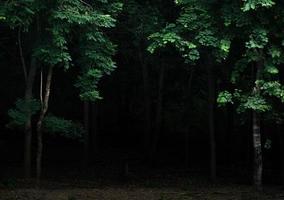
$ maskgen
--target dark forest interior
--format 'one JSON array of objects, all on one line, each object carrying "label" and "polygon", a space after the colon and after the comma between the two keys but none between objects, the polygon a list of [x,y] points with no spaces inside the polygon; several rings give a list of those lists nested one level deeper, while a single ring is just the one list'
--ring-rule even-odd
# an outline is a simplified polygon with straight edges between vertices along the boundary
[{"label": "dark forest interior", "polygon": [[[2,0],[0,4],[0,92],[0,199],[114,199],[110,194],[126,190],[125,196],[117,194],[119,199],[150,199],[284,199],[284,137],[283,133],[284,103],[284,36],[283,29],[284,21],[283,2],[279,0],[245,0],[241,1],[193,0],[124,0],[47,0]],[[105,187],[105,194],[100,197],[95,196]],[[18,193],[17,198],[10,191]],[[150,188],[158,188],[154,193]],[[34,191],[39,197],[32,196]],[[84,192],[79,189],[90,189]]]}]

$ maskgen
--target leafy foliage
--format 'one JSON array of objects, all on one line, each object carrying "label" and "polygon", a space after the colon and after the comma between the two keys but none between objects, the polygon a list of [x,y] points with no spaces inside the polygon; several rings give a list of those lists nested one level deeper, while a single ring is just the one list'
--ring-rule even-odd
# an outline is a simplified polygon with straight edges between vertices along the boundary
[{"label": "leafy foliage", "polygon": [[164,29],[163,29],[161,33],[155,33],[150,36],[149,39],[153,41],[149,47],[148,46],[148,50],[150,53],[154,53],[157,48],[162,48],[168,45],[169,44],[173,44],[181,53],[187,62],[192,61],[198,60],[199,58],[199,53],[196,48],[197,47],[195,44],[185,40],[176,33],[174,29],[176,27],[174,24],[170,24]]},{"label": "leafy foliage", "polygon": [[[0,11],[1,21],[11,28],[26,32],[25,36],[34,38],[28,46],[27,52],[32,52],[31,58],[35,58],[39,66],[43,68],[48,67],[62,67],[66,70],[73,66],[79,66],[81,72],[76,82],[76,87],[80,88],[80,97],[84,100],[89,100],[93,101],[101,98],[97,86],[101,78],[106,74],[110,74],[116,67],[112,57],[115,52],[115,47],[109,39],[106,33],[106,30],[115,26],[117,16],[122,8],[122,3],[115,1],[98,0],[90,2],[79,0],[44,1],[40,0],[23,0],[11,1],[7,0],[1,2]],[[53,133],[58,133],[72,138],[81,137],[83,130],[79,125],[63,119],[52,116],[48,116],[45,120],[45,129]],[[11,117],[13,125],[22,126],[30,115],[35,115],[40,108],[40,105],[37,100],[26,103],[22,100],[16,102],[16,108],[9,111],[9,116]],[[76,56],[76,61],[73,60]]]},{"label": "leafy foliage", "polygon": [[217,61],[221,61],[225,59],[229,52],[231,42],[229,37],[226,33],[219,31],[219,27],[216,25],[219,20],[214,13],[215,12],[214,5],[214,1],[205,1],[187,0],[185,1],[176,1],[177,5],[181,6],[181,12],[175,24],[170,24],[164,28],[164,29],[157,33],[152,34],[149,38],[152,42],[148,49],[152,54],[156,49],[164,47],[168,44],[172,44],[179,51],[187,63],[195,63],[200,57],[200,53],[205,49],[209,50],[211,54]]},{"label": "leafy foliage", "polygon": [[244,0],[244,4],[242,8],[243,12],[244,11],[254,10],[260,7],[264,7],[268,8],[276,4],[275,3],[273,0]]},{"label": "leafy foliage", "polygon": [[265,47],[265,46],[268,42],[267,31],[264,29],[254,29],[250,35],[249,36],[249,40],[250,41],[246,42],[246,48],[251,49],[261,49]]},{"label": "leafy foliage", "polygon": [[[82,31],[79,36],[79,50],[80,58],[78,63],[82,69],[82,73],[79,77],[76,85],[81,91],[80,97],[84,100],[88,100],[93,101],[97,99],[101,99],[97,87],[97,85],[104,74],[109,74],[116,68],[115,64],[112,59],[115,52],[115,47],[104,33],[102,28],[109,28],[114,27],[116,21],[111,15],[111,14],[116,15],[122,8],[122,4],[117,2],[112,3],[109,7],[109,2],[105,1],[101,1],[102,11],[109,13],[109,14],[102,14],[99,10],[95,12],[97,15],[89,15],[88,25],[82,27]],[[96,9],[96,4],[92,5],[93,9]],[[89,25],[93,25],[90,28]]]},{"label": "leafy foliage", "polygon": [[10,109],[8,112],[9,118],[10,116],[11,121],[8,125],[8,127],[13,128],[23,128],[25,123],[30,115],[34,115],[40,108],[40,104],[38,100],[34,99],[28,102],[22,99],[18,99],[15,104],[15,108]]},{"label": "leafy foliage", "polygon": [[41,5],[39,1],[33,0],[19,0],[17,1],[2,1],[0,4],[0,13],[2,20],[12,28],[16,28],[21,27],[27,32],[29,28],[33,22],[36,14],[41,8]]},{"label": "leafy foliage", "polygon": [[[276,4],[279,9],[283,4],[277,4],[273,1],[267,0],[248,0],[244,2],[243,7],[239,7],[233,3],[224,6],[223,9],[225,24],[230,28],[226,31],[230,32],[231,37],[240,42],[240,48],[244,49],[245,53],[239,56],[235,63],[231,76],[231,82],[233,83],[236,92],[229,93],[226,91],[219,93],[218,102],[221,105],[234,102],[239,104],[238,111],[243,112],[249,109],[261,112],[272,111],[274,101],[270,97],[275,97],[283,102],[283,87],[278,80],[279,67],[283,62],[282,49],[279,45],[279,41],[283,41],[283,36],[275,34],[275,27],[277,23],[282,23],[283,16],[283,12],[276,8]],[[230,8],[228,7],[234,8],[236,11],[229,13]],[[268,8],[271,15],[265,13]],[[254,74],[247,74],[252,72],[253,69]],[[259,9],[263,7],[266,9]],[[234,12],[239,14],[237,16]],[[274,26],[270,24],[275,24]]]},{"label": "leafy foliage", "polygon": [[[148,49],[153,54],[157,48],[163,48],[171,43],[181,54],[187,62],[193,63],[203,57],[207,58],[212,57],[217,62],[223,62],[231,52],[232,42],[245,52],[235,56],[231,77],[231,81],[234,87],[233,91],[224,91],[219,94],[217,101],[220,105],[224,105],[228,103],[238,103],[238,112],[244,112],[248,110],[254,110],[258,112],[266,112],[272,109],[274,101],[270,97],[275,97],[283,101],[283,87],[277,79],[280,64],[283,63],[282,48],[279,44],[279,41],[283,41],[283,35],[275,33],[276,27],[283,22],[284,16],[280,8],[283,4],[277,4],[272,0],[245,0],[241,4],[231,1],[225,1],[221,3],[213,0],[209,1],[181,0],[174,2],[182,8],[179,16],[174,24],[170,24],[160,31],[149,36],[151,43]],[[256,66],[259,71],[253,75],[247,73],[252,71],[249,68],[256,71]],[[272,14],[266,14],[268,9]],[[275,23],[275,26],[270,25]]]},{"label": "leafy foliage", "polygon": [[51,115],[47,116],[46,116],[43,123],[45,131],[49,133],[59,135],[68,138],[72,139],[81,140],[83,135],[85,131],[83,127],[80,123],[74,123],[73,121]]},{"label": "leafy foliage", "polygon": [[230,92],[226,91],[222,91],[224,92],[220,92],[218,96],[217,101],[218,102],[220,106],[224,105],[228,103],[233,103],[233,96]]},{"label": "leafy foliage", "polygon": [[[108,74],[115,69],[115,65],[112,59],[115,51],[115,47],[108,38],[105,33],[105,29],[114,27],[116,22],[115,17],[122,8],[122,3],[114,1],[94,1],[89,3],[81,0],[66,0],[49,2],[38,0],[21,0],[19,1],[6,1],[2,3],[1,9],[0,13],[5,22],[12,28],[16,28],[21,27],[31,34],[35,34],[33,29],[41,29],[37,40],[33,46],[32,52],[34,52],[34,56],[45,66],[63,66],[67,69],[74,64],[71,54],[70,44],[73,42],[74,30],[79,34],[80,40],[78,45],[80,60],[77,64],[82,68],[82,73],[76,86],[81,90],[81,97],[84,99],[94,100],[99,97],[96,85],[103,74]],[[40,19],[41,27],[34,27],[34,23],[40,23],[36,21]],[[84,77],[87,80],[83,81]]]}]

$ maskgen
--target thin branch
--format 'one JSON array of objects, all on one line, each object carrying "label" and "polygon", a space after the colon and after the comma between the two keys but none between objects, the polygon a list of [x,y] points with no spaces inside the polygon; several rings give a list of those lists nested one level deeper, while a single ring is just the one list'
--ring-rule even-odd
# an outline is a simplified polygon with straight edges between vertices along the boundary
[{"label": "thin branch", "polygon": [[44,106],[43,107],[43,111],[45,116],[46,111],[47,112],[49,100],[50,94],[50,89],[52,80],[53,72],[53,66],[50,66],[48,70],[47,79],[46,77],[45,93],[43,101]]},{"label": "thin branch", "polygon": [[40,76],[40,100],[42,106],[43,103],[43,71],[41,67]]},{"label": "thin branch", "polygon": [[84,4],[89,7],[92,8],[94,8],[92,6],[83,0],[78,0],[83,4]]},{"label": "thin branch", "polygon": [[25,61],[23,54],[22,44],[21,35],[21,28],[19,28],[18,31],[18,40],[19,52],[22,65],[24,75],[25,81],[26,84],[27,82],[27,78],[28,80],[27,75],[27,69]]}]

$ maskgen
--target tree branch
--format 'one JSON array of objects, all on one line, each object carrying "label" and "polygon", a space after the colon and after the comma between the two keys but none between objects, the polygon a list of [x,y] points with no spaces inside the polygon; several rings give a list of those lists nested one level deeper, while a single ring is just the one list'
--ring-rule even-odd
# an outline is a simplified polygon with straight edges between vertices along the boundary
[{"label": "tree branch", "polygon": [[27,75],[27,70],[25,60],[23,54],[22,44],[21,37],[21,28],[19,28],[18,31],[18,39],[17,37],[18,41],[18,44],[20,57],[23,70],[25,81],[26,84],[27,82],[27,78],[28,80]]}]

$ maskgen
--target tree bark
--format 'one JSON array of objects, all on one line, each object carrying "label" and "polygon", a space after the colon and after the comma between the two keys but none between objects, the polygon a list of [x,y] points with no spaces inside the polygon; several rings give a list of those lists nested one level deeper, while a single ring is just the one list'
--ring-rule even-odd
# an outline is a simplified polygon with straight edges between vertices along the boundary
[{"label": "tree bark", "polygon": [[281,123],[277,123],[277,138],[279,141],[279,156],[280,166],[281,180],[280,180],[282,185],[284,185],[284,138],[283,134],[281,130]]},{"label": "tree bark", "polygon": [[93,102],[91,105],[91,109],[92,115],[91,113],[92,121],[91,125],[92,139],[91,137],[92,143],[92,152],[93,154],[97,154],[99,150],[98,143],[99,145],[98,138],[98,129],[99,131],[98,126],[98,102]]},{"label": "tree bark", "polygon": [[53,66],[50,66],[48,70],[45,87],[45,92],[43,100],[41,103],[41,109],[39,117],[37,123],[37,147],[36,166],[36,173],[37,183],[39,184],[42,172],[42,161],[43,143],[42,139],[43,135],[43,132],[42,127],[43,121],[48,109],[49,103],[50,93],[50,89],[52,81],[53,71]]},{"label": "tree bark", "polygon": [[235,145],[233,141],[234,141],[233,139],[235,130],[234,123],[234,109],[232,105],[228,105],[225,109],[224,114],[225,119],[226,117],[226,122],[224,137],[225,148],[224,149],[225,151],[224,158],[226,165],[232,167],[233,162],[232,162],[234,151],[231,150],[234,149],[234,145]]},{"label": "tree bark", "polygon": [[[36,59],[32,54],[31,56],[31,60],[29,72],[27,69],[26,64],[23,53],[22,44],[21,33],[21,29],[19,29],[18,35],[19,51],[24,74],[25,82],[26,86],[24,99],[26,104],[30,104],[31,101],[33,97],[33,87],[36,75],[37,67],[38,64]],[[31,166],[32,144],[32,114],[30,109],[28,105],[27,110],[27,121],[25,122],[24,129],[25,138],[24,151],[24,168],[25,178],[30,178],[31,176]],[[40,39],[40,32],[39,19],[38,15],[36,21],[37,23],[35,31],[34,29],[35,43],[37,43]]]},{"label": "tree bark", "polygon": [[84,166],[82,167],[86,168],[88,166],[89,156],[89,143],[90,131],[89,120],[90,112],[89,114],[90,108],[90,103],[88,101],[84,101],[84,125],[85,129],[84,140],[84,147],[83,164]]},{"label": "tree bark", "polygon": [[[191,106],[191,100],[192,82],[194,74],[194,68],[191,69],[190,75],[188,79],[187,90],[186,99],[187,103],[186,107],[186,111],[188,114],[188,116],[190,116]],[[190,164],[189,161],[189,157],[190,151],[189,146],[190,136],[189,138],[190,132],[190,128],[191,124],[189,119],[187,126],[187,133],[185,135],[185,164],[186,168],[188,168]]]},{"label": "tree bark", "polygon": [[149,152],[149,146],[151,127],[151,104],[150,89],[149,76],[149,72],[147,64],[145,61],[145,58],[143,58],[142,50],[139,50],[139,57],[140,63],[142,70],[143,85],[144,95],[143,102],[144,100],[144,146],[145,152]]},{"label": "tree bark", "polygon": [[209,63],[207,67],[208,77],[208,124],[209,130],[210,150],[210,177],[212,181],[215,181],[216,179],[216,148],[215,129],[215,115],[214,111],[215,103],[215,83],[213,71],[211,62]]},{"label": "tree bark", "polygon": [[160,70],[158,88],[158,95],[156,107],[156,113],[155,126],[155,130],[153,135],[152,148],[152,163],[153,161],[153,160],[156,156],[157,152],[158,142],[160,136],[161,128],[162,117],[163,101],[163,96],[164,80],[165,66],[160,66]]},{"label": "tree bark", "polygon": [[[32,116],[29,107],[27,109],[27,120],[25,123],[24,134],[25,132],[24,155],[24,172],[25,178],[30,178],[31,176],[31,153],[32,133]],[[36,64],[36,59],[32,57],[31,62],[30,69],[27,77],[25,93],[25,98],[24,96],[25,102],[28,106],[29,105],[33,97],[33,86],[36,74],[37,65]]]},{"label": "tree bark", "polygon": [[22,33],[21,30],[21,26],[18,31],[18,44],[20,57],[23,70],[25,83],[27,83],[28,79],[27,69],[25,59],[23,54],[22,41],[21,37]]},{"label": "tree bark", "polygon": [[[253,135],[254,163],[253,179],[254,185],[258,191],[262,191],[262,174],[263,170],[262,151],[261,135],[260,120],[260,114],[256,111],[254,110],[252,114],[252,123]],[[261,73],[263,65],[262,59],[256,63],[256,67],[255,78],[256,81],[261,79]],[[260,88],[258,84],[255,84],[255,85],[253,89],[253,94],[255,95],[259,95],[260,93]],[[260,53],[262,56],[262,51]]]},{"label": "tree bark", "polygon": [[260,122],[260,120],[259,113],[253,111],[253,138],[254,156],[254,177],[253,175],[254,184],[258,190],[261,190],[262,188],[262,158],[261,141]]},{"label": "tree bark", "polygon": [[[33,86],[35,78],[37,65],[36,67],[36,62],[35,58],[31,58],[31,63],[29,73],[27,72],[27,68],[25,59],[23,53],[21,32],[21,28],[19,28],[18,33],[17,40],[18,38],[18,43],[19,53],[23,70],[24,77],[26,89],[25,87],[25,95],[24,99],[26,104],[29,105],[33,95]],[[27,120],[25,123],[24,131],[25,135],[24,150],[24,174],[25,178],[30,178],[31,176],[31,149],[32,133],[32,129],[31,112],[28,106],[27,111]]]}]

